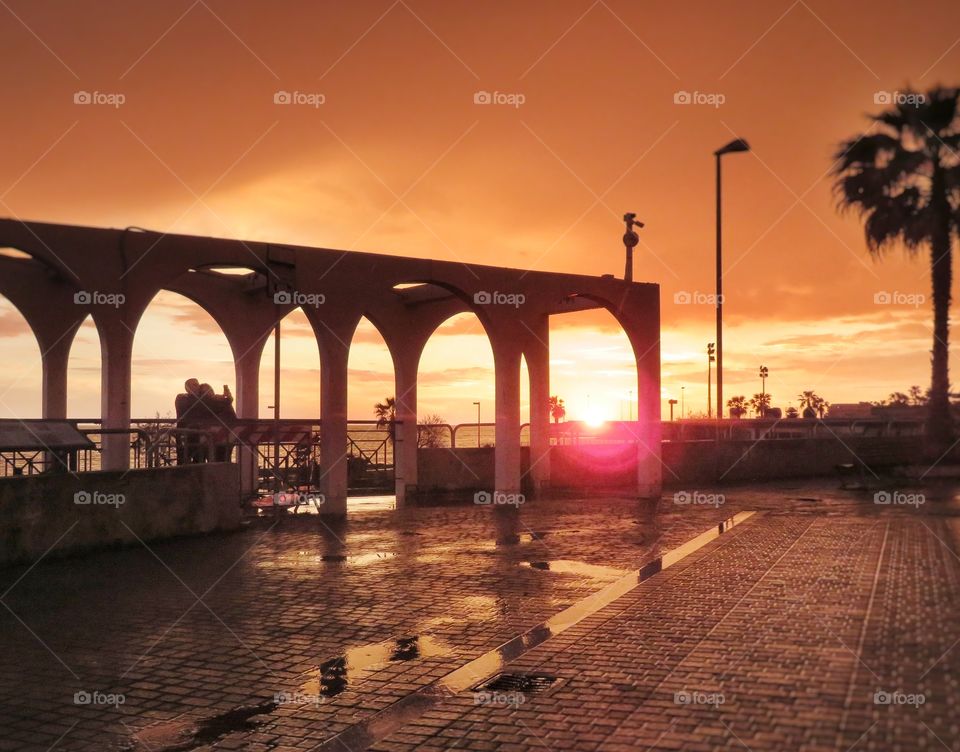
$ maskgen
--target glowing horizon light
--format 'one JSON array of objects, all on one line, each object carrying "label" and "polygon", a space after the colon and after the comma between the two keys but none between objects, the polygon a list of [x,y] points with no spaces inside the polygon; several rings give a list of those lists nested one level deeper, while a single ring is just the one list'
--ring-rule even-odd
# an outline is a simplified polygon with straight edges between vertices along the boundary
[{"label": "glowing horizon light", "polygon": [[587,425],[595,428],[604,425],[608,420],[599,407],[591,407],[584,412],[583,422]]}]

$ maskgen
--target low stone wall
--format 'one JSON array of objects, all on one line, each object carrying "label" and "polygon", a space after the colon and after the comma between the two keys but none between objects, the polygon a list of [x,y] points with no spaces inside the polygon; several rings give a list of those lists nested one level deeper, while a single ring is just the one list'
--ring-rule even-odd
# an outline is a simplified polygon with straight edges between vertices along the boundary
[{"label": "low stone wall", "polygon": [[[458,492],[492,491],[494,487],[494,447],[483,447],[481,448],[422,448],[418,450],[418,494],[435,496],[439,494]],[[521,470],[524,474],[529,466],[529,447],[521,447]],[[526,489],[530,481],[529,474],[525,474],[521,481]]]},{"label": "low stone wall", "polygon": [[34,561],[54,546],[51,556],[106,546],[156,540],[174,536],[235,529],[240,526],[241,514],[238,471],[235,465],[223,463],[156,469],[85,473],[75,476],[65,473],[0,479],[0,564]]},{"label": "low stone wall", "polygon": [[638,450],[636,444],[582,444],[552,446],[550,453],[550,488],[573,490],[588,488],[636,488]]},{"label": "low stone wall", "polygon": [[[719,446],[712,441],[663,442],[662,447],[663,485],[679,489],[692,484],[713,484],[830,475],[840,463],[861,464],[855,455],[861,455],[868,463],[909,464],[919,461],[921,447],[917,437],[888,438],[847,436],[841,438],[789,439],[726,441]],[[558,489],[630,488],[636,484],[637,451],[635,446],[626,444],[584,445],[551,446],[551,488]]]},{"label": "low stone wall", "polygon": [[870,464],[910,464],[920,460],[921,445],[917,437],[889,438],[847,436],[842,438],[786,439],[722,442],[719,447],[712,441],[664,443],[662,449],[664,486],[678,487],[693,483],[760,481],[784,478],[819,476],[833,474],[838,464],[851,463],[860,466],[859,454]]}]

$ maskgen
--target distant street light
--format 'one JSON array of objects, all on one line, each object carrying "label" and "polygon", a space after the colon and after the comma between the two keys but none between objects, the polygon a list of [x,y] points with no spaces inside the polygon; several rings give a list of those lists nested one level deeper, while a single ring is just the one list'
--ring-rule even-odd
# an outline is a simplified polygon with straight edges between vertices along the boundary
[{"label": "distant street light", "polygon": [[482,447],[481,446],[481,423],[480,402],[476,401],[472,403],[477,407],[477,430],[478,448]]},{"label": "distant street light", "polygon": [[766,393],[765,384],[766,379],[769,374],[769,369],[761,364],[759,374],[762,380],[761,399],[761,403],[760,408],[762,417],[766,411],[765,402]]},{"label": "distant street light", "polygon": [[[712,417],[711,376],[711,364],[716,361],[715,354],[715,343],[707,343],[708,369],[708,419]],[[718,418],[722,418],[722,412],[718,406]]]},{"label": "distant street light", "polygon": [[684,401],[685,393],[685,386],[681,386],[681,419],[684,419],[685,415],[685,405]]},{"label": "distant street light", "polygon": [[723,384],[722,380],[723,358],[722,315],[723,300],[722,289],[722,198],[721,157],[725,154],[750,151],[750,145],[744,139],[736,139],[714,152],[716,160],[716,310],[717,380],[717,409],[718,419],[723,417]]}]

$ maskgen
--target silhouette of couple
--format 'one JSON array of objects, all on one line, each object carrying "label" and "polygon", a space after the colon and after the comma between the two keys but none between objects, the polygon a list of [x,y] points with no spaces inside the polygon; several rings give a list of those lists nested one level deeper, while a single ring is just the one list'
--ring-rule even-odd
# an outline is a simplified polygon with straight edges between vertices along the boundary
[{"label": "silhouette of couple", "polygon": [[230,461],[233,444],[229,441],[211,444],[206,436],[201,432],[219,429],[217,433],[222,435],[224,429],[231,429],[235,423],[237,418],[233,405],[233,397],[228,386],[224,385],[222,394],[217,394],[207,382],[202,384],[195,378],[190,378],[184,383],[185,392],[177,395],[175,405],[178,429],[190,429],[178,433],[177,446],[177,464]]}]

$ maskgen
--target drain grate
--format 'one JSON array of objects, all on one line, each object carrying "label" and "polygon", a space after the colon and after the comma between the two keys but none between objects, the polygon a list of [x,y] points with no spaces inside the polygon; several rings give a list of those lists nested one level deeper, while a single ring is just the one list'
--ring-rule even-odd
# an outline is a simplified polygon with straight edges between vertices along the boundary
[{"label": "drain grate", "polygon": [[502,673],[472,688],[474,692],[500,692],[505,693],[514,692],[526,694],[542,694],[555,687],[561,680],[555,676],[544,674],[524,674]]}]

